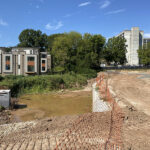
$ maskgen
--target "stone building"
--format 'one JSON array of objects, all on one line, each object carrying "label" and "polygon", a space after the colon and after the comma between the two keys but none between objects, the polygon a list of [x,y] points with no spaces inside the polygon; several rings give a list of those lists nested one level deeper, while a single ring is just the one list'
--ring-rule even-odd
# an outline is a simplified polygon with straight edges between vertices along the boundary
[{"label": "stone building", "polygon": [[47,73],[51,68],[51,55],[46,52],[41,52],[40,53],[39,48],[19,48],[15,47],[13,48],[12,48],[11,52],[6,52],[6,49],[4,48],[0,48],[0,74],[5,75],[11,75],[9,74],[18,75],[38,75]]},{"label": "stone building", "polygon": [[116,36],[123,36],[126,40],[127,50],[126,57],[127,61],[127,65],[136,66],[140,65],[139,64],[138,52],[137,51],[139,48],[143,46],[143,40],[144,40],[143,38],[144,32],[139,30],[139,27],[134,27],[132,28],[130,29],[132,30],[125,30],[118,35]]}]

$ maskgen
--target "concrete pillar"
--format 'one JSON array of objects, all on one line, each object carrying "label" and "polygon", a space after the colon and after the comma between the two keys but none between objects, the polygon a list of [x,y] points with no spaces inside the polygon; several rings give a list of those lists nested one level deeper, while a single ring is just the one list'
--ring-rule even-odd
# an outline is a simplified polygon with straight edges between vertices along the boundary
[{"label": "concrete pillar", "polygon": [[137,50],[139,49],[139,38],[140,34],[139,27],[133,27],[131,30],[131,65],[139,65],[139,61],[138,54]]},{"label": "concrete pillar", "polygon": [[51,55],[47,55],[47,70],[50,71],[51,69]]}]

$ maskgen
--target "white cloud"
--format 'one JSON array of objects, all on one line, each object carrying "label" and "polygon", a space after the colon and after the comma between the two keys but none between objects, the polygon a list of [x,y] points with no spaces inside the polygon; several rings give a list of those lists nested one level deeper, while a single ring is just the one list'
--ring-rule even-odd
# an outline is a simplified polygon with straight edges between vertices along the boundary
[{"label": "white cloud", "polygon": [[146,38],[150,38],[150,33],[145,33],[144,36]]},{"label": "white cloud", "polygon": [[0,20],[0,25],[3,26],[7,26],[9,24],[1,19]]},{"label": "white cloud", "polygon": [[88,2],[81,3],[77,6],[80,7],[86,6],[91,4],[92,3],[88,1]]},{"label": "white cloud", "polygon": [[57,30],[61,28],[63,26],[64,26],[62,22],[60,21],[56,23],[51,24],[53,23],[49,23],[44,27],[48,30]]},{"label": "white cloud", "polygon": [[100,8],[103,9],[108,7],[111,3],[109,0],[106,0],[102,3],[104,4],[101,4]]},{"label": "white cloud", "polygon": [[124,9],[121,9],[112,11],[106,13],[106,15],[116,14],[121,13],[127,11]]}]

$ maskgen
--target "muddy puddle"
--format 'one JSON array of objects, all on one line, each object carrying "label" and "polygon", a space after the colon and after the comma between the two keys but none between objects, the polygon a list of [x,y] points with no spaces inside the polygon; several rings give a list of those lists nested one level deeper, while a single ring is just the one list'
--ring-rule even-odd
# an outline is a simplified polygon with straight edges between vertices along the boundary
[{"label": "muddy puddle", "polygon": [[20,118],[21,121],[27,121],[37,119],[41,119],[47,117],[59,116],[68,115],[82,114],[84,113],[91,112],[92,110],[92,95],[91,91],[89,92],[84,91],[80,91],[78,92],[74,92],[60,93],[46,94],[38,95],[40,94],[31,95],[27,95],[20,97],[19,102],[19,109],[16,110],[12,112],[16,117]]}]

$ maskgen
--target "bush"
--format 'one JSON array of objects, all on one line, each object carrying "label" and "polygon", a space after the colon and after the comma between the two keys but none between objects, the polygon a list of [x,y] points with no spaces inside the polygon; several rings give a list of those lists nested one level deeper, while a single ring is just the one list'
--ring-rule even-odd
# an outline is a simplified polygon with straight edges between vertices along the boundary
[{"label": "bush", "polygon": [[0,112],[4,111],[6,109],[4,107],[0,105]]},{"label": "bush", "polygon": [[0,76],[0,80],[1,82],[4,78],[5,77]]},{"label": "bush", "polygon": [[97,76],[97,72],[94,70],[87,68],[83,68],[81,69],[80,70],[79,68],[78,73],[84,75],[82,76],[86,76],[89,80],[91,78],[95,78]]},{"label": "bush", "polygon": [[87,82],[87,76],[79,74],[71,73],[67,73],[69,74],[57,75],[50,75],[32,76],[25,76],[27,77],[21,76],[7,76],[0,82],[0,86],[4,86],[10,89],[11,89],[11,91],[12,97],[16,97],[20,95],[20,94],[31,93],[37,93],[46,92],[54,90],[58,90],[62,88],[62,84],[63,86],[63,88],[75,88],[84,86]]}]

